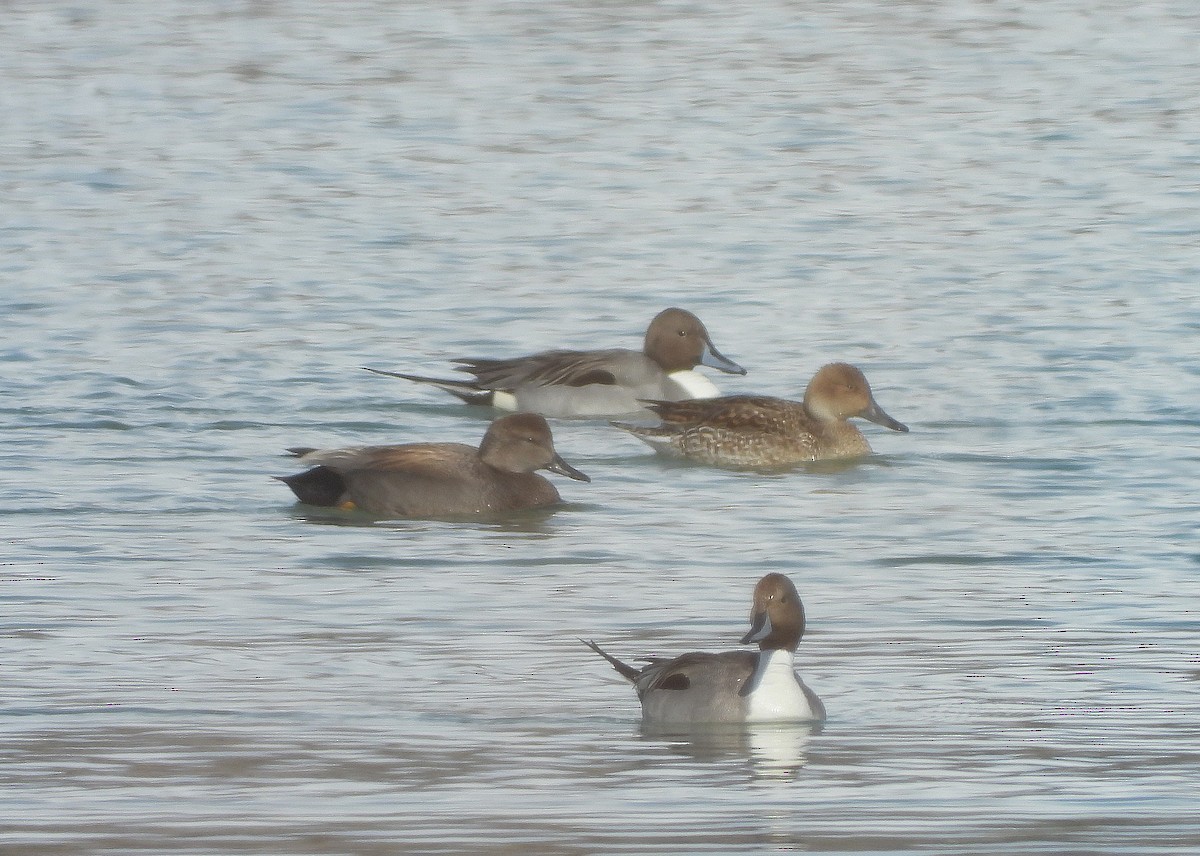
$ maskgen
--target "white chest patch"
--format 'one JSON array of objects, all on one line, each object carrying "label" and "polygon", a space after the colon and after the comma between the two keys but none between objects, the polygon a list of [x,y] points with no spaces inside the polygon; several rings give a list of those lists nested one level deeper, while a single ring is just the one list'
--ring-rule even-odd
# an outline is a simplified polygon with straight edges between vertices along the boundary
[{"label": "white chest patch", "polygon": [[680,370],[667,375],[671,380],[678,385],[692,398],[703,399],[717,397],[720,393],[718,389],[708,377],[694,370]]},{"label": "white chest patch", "polygon": [[760,663],[753,679],[754,683],[748,697],[747,721],[755,722],[812,720],[818,718],[812,709],[793,670],[793,653],[785,650],[773,650],[760,653]]}]

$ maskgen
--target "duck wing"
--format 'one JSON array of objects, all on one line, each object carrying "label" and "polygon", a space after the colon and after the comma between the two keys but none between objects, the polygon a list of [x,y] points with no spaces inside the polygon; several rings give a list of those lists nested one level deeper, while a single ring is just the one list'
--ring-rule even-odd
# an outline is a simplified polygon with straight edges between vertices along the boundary
[{"label": "duck wing", "polygon": [[506,359],[466,358],[454,360],[458,368],[475,376],[480,387],[509,390],[528,385],[581,387],[594,384],[615,385],[622,381],[622,375],[626,373],[630,355],[641,357],[639,353],[621,349],[595,351],[553,350],[518,358]]},{"label": "duck wing", "polygon": [[644,405],[662,419],[664,423],[682,428],[703,425],[734,431],[749,430],[774,432],[784,425],[806,417],[801,403],[773,397],[740,395],[705,399],[696,399],[680,401],[647,401]]}]

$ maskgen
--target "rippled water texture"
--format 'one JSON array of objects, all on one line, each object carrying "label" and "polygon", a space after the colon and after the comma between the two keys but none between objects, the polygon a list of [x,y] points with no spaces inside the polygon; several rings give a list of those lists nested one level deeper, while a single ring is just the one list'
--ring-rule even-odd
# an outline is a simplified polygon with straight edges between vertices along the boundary
[{"label": "rippled water texture", "polygon": [[[1191,853],[1200,850],[1196,497],[1200,304],[1200,13],[1193,2],[551,2],[7,3],[0,15],[0,302],[1,558],[0,851],[25,854],[304,853]],[[692,308],[748,377],[715,376],[723,389],[797,397],[820,364],[853,361],[909,435],[863,426],[878,455],[859,463],[762,475],[669,463],[603,422],[554,422],[557,448],[592,484],[556,478],[564,508],[485,522],[365,522],[306,513],[271,476],[292,472],[285,446],[479,439],[488,415],[360,366],[441,374],[453,356],[511,355],[549,347],[637,346],[650,317],[669,304]],[[809,625],[798,665],[831,712],[825,727],[662,735],[642,729],[632,688],[576,639],[594,638],[623,659],[734,646],[744,631],[753,581],[771,570],[789,574],[805,599]]]}]

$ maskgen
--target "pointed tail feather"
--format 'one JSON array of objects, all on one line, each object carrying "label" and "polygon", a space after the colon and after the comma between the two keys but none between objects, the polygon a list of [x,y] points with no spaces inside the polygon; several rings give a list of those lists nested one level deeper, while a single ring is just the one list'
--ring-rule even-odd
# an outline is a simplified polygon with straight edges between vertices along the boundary
[{"label": "pointed tail feather", "polygon": [[603,650],[593,641],[589,640],[579,639],[579,641],[590,648],[610,663],[618,673],[631,682],[635,682],[640,673],[639,670],[621,661]]},{"label": "pointed tail feather", "polygon": [[641,438],[652,437],[670,437],[678,433],[677,430],[665,425],[650,426],[648,425],[640,425],[615,421],[610,421],[610,425],[616,428],[623,430]]},{"label": "pointed tail feather", "polygon": [[365,370],[380,375],[398,378],[437,387],[455,396],[469,404],[487,406],[492,406],[495,392],[481,387],[474,382],[465,380],[432,378],[390,371],[361,367]]},{"label": "pointed tail feather", "polygon": [[673,457],[679,457],[683,454],[675,445],[680,434],[677,427],[664,424],[653,426],[640,425],[618,422],[609,422],[612,426],[625,431],[642,441],[649,446],[657,453]]}]

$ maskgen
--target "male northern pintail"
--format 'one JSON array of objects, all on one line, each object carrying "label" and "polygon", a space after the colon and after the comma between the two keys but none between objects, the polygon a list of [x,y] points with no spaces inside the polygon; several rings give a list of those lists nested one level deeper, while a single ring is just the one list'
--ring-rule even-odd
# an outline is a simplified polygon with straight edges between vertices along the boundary
[{"label": "male northern pintail", "polygon": [[591,479],[565,462],[555,451],[549,426],[539,414],[520,413],[499,418],[490,425],[478,448],[456,443],[418,443],[402,445],[354,447],[334,450],[290,449],[303,463],[316,465],[303,473],[278,478],[289,486],[301,502],[312,505],[360,510],[378,517],[445,517],[543,507],[561,501],[556,487],[534,470],[544,469],[584,482]]},{"label": "male northern pintail", "polygon": [[847,421],[850,417],[861,417],[896,431],[907,432],[908,428],[884,412],[875,401],[867,380],[859,369],[843,362],[823,366],[809,382],[802,402],[763,396],[729,396],[699,401],[674,402],[656,401],[646,405],[663,420],[659,426],[640,426],[614,422],[661,452],[719,466],[770,468],[820,460],[861,456],[873,451],[859,429]]},{"label": "male northern pintail", "polygon": [[643,398],[670,401],[717,396],[718,390],[708,378],[693,369],[700,364],[728,373],[744,375],[746,370],[717,352],[703,323],[692,312],[672,307],[658,314],[647,329],[642,351],[615,349],[587,351],[553,350],[510,359],[464,358],[454,360],[459,370],[475,376],[474,381],[433,378],[372,369],[368,371],[437,386],[469,403],[532,412],[554,417],[599,417],[644,412]]},{"label": "male northern pintail", "polygon": [[789,577],[773,572],[761,578],[754,589],[750,631],[741,639],[742,644],[758,642],[759,652],[688,653],[672,659],[654,659],[640,670],[615,658],[591,641],[583,642],[611,663],[621,675],[633,683],[641,702],[644,721],[651,724],[681,726],[711,723],[822,721],[826,715],[823,703],[794,672],[794,655],[806,627],[802,601]]}]

